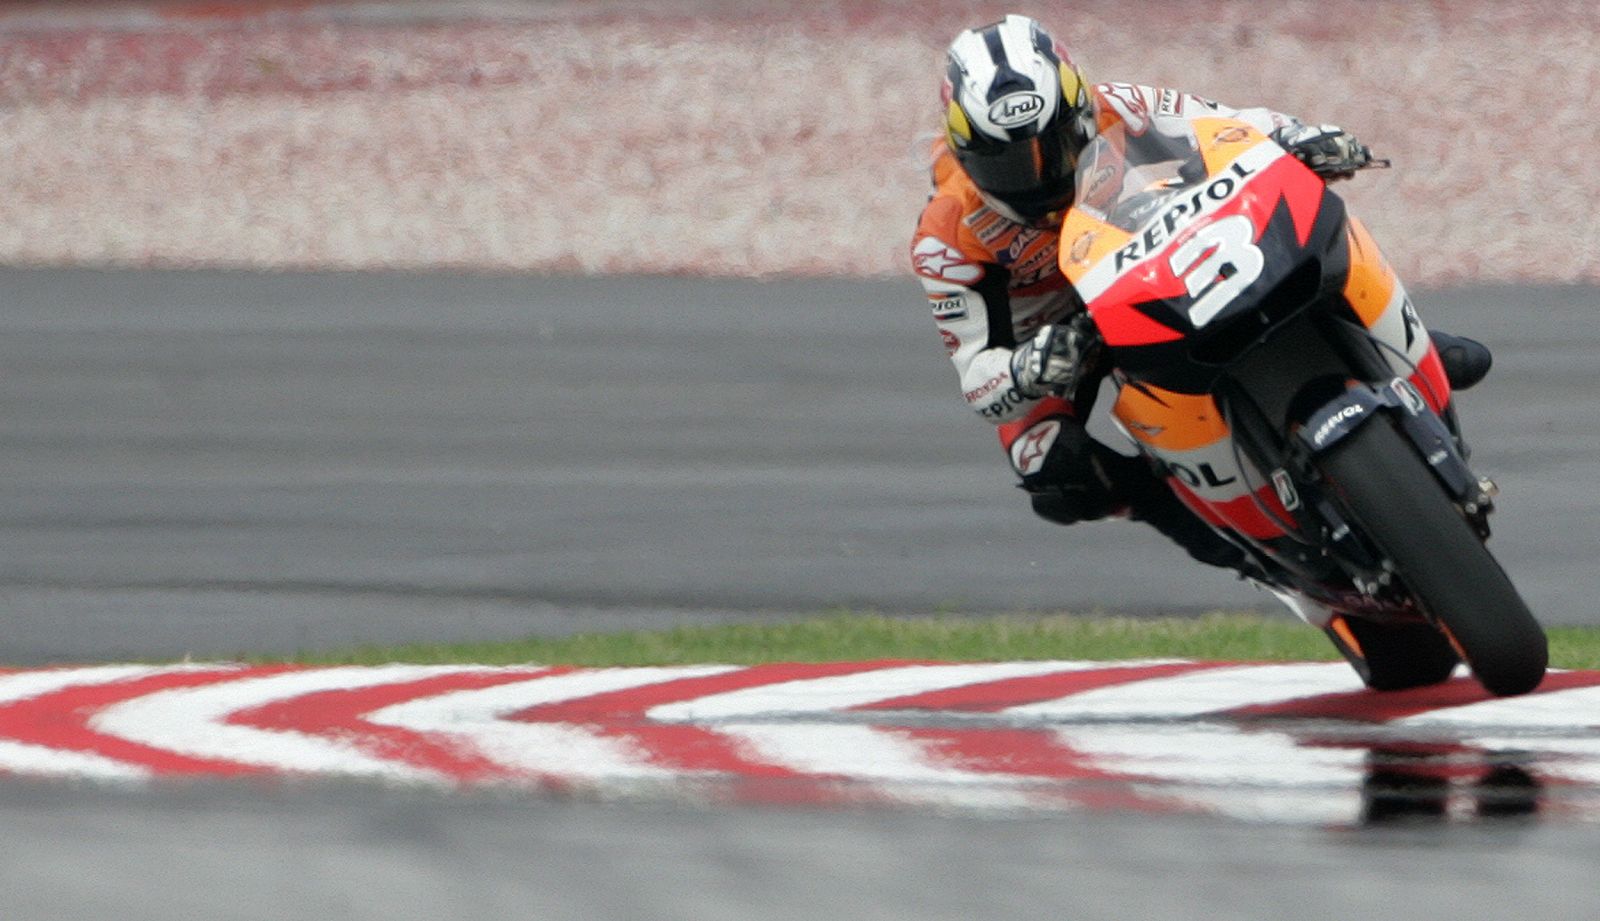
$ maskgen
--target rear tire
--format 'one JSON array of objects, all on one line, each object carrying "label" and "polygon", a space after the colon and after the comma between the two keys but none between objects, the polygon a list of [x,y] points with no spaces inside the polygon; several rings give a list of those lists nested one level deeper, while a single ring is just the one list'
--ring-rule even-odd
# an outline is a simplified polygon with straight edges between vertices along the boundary
[{"label": "rear tire", "polygon": [[1512,583],[1415,450],[1386,417],[1371,420],[1332,447],[1316,461],[1358,526],[1390,558],[1402,583],[1471,668],[1477,680],[1494,695],[1506,696],[1530,692],[1541,682],[1548,664],[1547,638]]},{"label": "rear tire", "polygon": [[1353,648],[1331,626],[1324,631],[1368,687],[1379,691],[1395,691],[1435,685],[1449,679],[1462,660],[1447,639],[1436,629],[1425,623],[1386,624],[1340,615],[1346,627],[1355,638],[1358,648]]}]

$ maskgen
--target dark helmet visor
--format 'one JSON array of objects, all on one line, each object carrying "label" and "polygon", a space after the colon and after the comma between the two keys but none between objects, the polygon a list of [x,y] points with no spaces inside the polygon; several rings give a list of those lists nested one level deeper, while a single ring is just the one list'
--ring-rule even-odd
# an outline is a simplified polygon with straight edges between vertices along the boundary
[{"label": "dark helmet visor", "polygon": [[1068,207],[1073,199],[1077,158],[1088,138],[1076,119],[1056,117],[1036,136],[1001,143],[974,145],[956,151],[958,159],[974,183],[980,190],[1016,211],[1019,216],[1031,221]]}]

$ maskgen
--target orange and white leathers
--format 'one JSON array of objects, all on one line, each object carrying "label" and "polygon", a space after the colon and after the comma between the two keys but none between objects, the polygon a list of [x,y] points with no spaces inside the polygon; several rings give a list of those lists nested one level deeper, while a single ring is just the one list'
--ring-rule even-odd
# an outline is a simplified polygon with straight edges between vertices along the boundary
[{"label": "orange and white leathers", "polygon": [[[1042,230],[1012,221],[988,205],[941,140],[935,151],[932,166],[933,190],[921,216],[911,247],[913,268],[924,286],[941,338],[959,374],[962,393],[969,406],[998,427],[1001,442],[1018,474],[1024,477],[1039,471],[1060,427],[1055,417],[1074,414],[1070,403],[1058,397],[1026,398],[1015,388],[1010,365],[1013,350],[1044,325],[1062,321],[1082,309],[1082,302],[1058,267],[1059,226]],[[1223,116],[1242,120],[1267,133],[1298,121],[1264,108],[1232,109],[1200,97],[1168,89],[1120,83],[1102,83],[1092,89],[1099,129],[1122,123],[1131,136],[1153,131],[1177,137],[1189,137],[1192,118]]]}]

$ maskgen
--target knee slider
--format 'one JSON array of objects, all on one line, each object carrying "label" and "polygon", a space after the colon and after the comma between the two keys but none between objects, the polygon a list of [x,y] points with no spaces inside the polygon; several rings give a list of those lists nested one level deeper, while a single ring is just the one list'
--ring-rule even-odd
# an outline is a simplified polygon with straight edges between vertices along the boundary
[{"label": "knee slider", "polygon": [[1115,489],[1096,459],[1098,451],[1109,451],[1092,439],[1079,421],[1069,416],[1055,416],[1041,420],[1023,432],[1009,447],[1009,455],[1022,489],[1029,493],[1034,512],[1052,523],[1068,524],[1102,518],[1118,510],[1121,504]]}]

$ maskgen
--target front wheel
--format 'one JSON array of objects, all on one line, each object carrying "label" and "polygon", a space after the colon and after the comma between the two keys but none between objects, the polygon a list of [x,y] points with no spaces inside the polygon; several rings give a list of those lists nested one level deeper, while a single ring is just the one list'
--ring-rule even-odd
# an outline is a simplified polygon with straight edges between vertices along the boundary
[{"label": "front wheel", "polygon": [[1543,678],[1548,662],[1547,638],[1508,577],[1416,452],[1385,417],[1364,424],[1317,459],[1318,466],[1358,526],[1394,565],[1397,576],[1423,611],[1457,649],[1480,683],[1490,692],[1503,697],[1533,691]]}]

